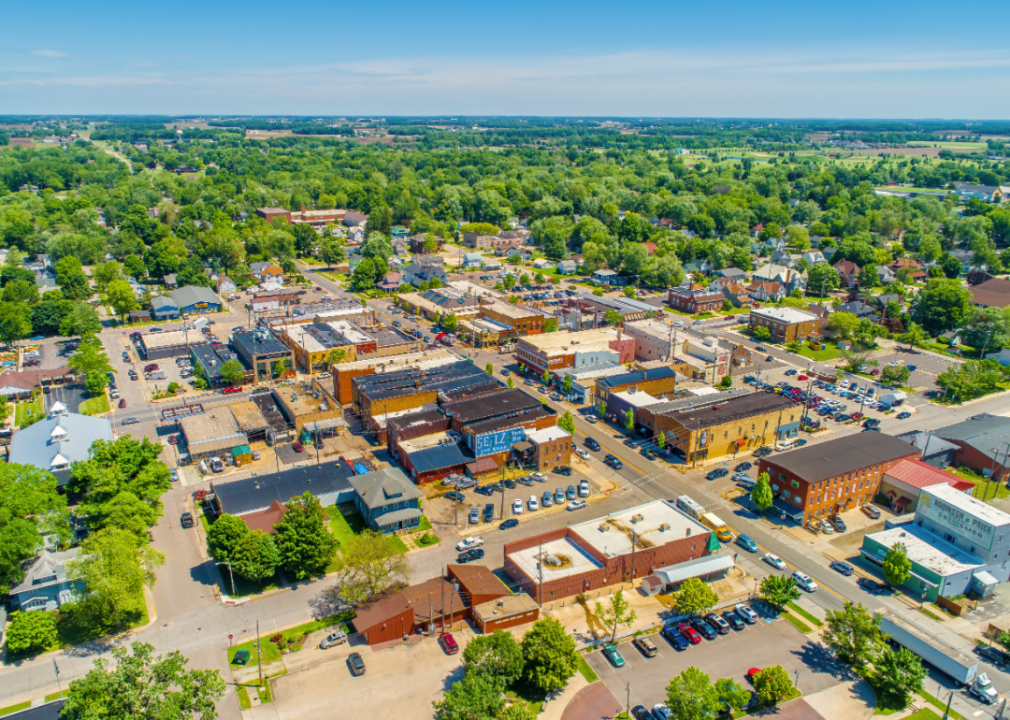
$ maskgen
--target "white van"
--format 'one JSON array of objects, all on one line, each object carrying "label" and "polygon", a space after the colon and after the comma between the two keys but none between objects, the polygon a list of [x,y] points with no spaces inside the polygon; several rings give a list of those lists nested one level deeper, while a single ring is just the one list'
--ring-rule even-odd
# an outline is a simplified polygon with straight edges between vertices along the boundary
[{"label": "white van", "polygon": [[751,476],[745,474],[741,474],[733,477],[738,485],[746,489],[750,489],[756,486],[756,479]]}]

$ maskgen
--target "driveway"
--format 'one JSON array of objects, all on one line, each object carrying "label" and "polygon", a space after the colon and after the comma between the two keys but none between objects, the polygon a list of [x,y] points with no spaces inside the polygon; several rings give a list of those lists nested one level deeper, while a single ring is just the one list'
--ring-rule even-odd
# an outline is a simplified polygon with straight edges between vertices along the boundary
[{"label": "driveway", "polygon": [[58,401],[66,405],[69,411],[74,413],[78,412],[79,405],[91,397],[86,389],[81,385],[74,385],[62,386],[53,386],[49,394],[44,396],[44,404],[47,411],[52,405]]},{"label": "driveway", "polygon": [[615,669],[599,651],[586,657],[587,661],[617,698],[623,701],[627,698],[627,687],[630,682],[631,706],[642,704],[649,708],[665,700],[667,686],[670,679],[692,665],[703,669],[713,681],[723,678],[732,678],[747,689],[752,689],[745,676],[748,668],[781,665],[795,681],[798,673],[799,687],[805,695],[825,690],[848,678],[848,670],[825,653],[823,647],[802,634],[785,620],[771,622],[762,621],[743,630],[692,646],[686,651],[678,652],[660,635],[653,636],[660,653],[654,658],[648,659],[629,643],[620,644],[619,648],[627,663],[622,669]]},{"label": "driveway", "polygon": [[[459,655],[447,656],[433,639],[428,638],[408,646],[402,645],[376,652],[360,642],[324,650],[307,649],[302,652],[313,654],[289,664],[293,671],[273,681],[275,702],[248,711],[243,715],[254,720],[330,720],[335,717],[362,718],[396,718],[400,720],[431,720],[432,702],[441,698],[444,691],[464,676],[461,661],[462,650],[473,635],[468,629],[452,634],[461,647]],[[360,652],[366,667],[365,676],[353,677],[347,668],[346,660],[350,652]],[[297,667],[307,668],[298,672]]]}]

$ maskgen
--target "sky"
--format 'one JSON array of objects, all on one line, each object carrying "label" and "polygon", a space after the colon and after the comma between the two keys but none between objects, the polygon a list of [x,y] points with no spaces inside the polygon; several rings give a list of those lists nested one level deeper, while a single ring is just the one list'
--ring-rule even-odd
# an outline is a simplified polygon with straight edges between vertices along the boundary
[{"label": "sky", "polygon": [[996,3],[972,9],[931,0],[851,1],[843,3],[644,0],[635,3],[514,0],[509,3],[464,3],[457,0],[276,3],[263,0],[145,3],[105,0],[96,4],[50,0],[42,13],[33,3],[13,3],[5,8],[0,47],[0,114],[321,115],[536,115],[547,116],[1010,119],[1010,4]]}]

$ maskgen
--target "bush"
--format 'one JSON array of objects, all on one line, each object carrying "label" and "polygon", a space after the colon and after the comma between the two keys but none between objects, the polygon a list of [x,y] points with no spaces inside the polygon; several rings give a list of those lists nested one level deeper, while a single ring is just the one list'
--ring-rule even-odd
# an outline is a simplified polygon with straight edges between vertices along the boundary
[{"label": "bush", "polygon": [[35,651],[45,651],[58,642],[58,634],[56,620],[51,613],[39,610],[26,612],[20,611],[12,614],[6,636],[7,647],[9,652],[17,653]]}]

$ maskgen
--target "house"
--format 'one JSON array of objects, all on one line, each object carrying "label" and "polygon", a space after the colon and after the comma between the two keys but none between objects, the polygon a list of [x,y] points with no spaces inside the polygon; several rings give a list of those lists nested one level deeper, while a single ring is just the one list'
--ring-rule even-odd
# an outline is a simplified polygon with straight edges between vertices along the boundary
[{"label": "house", "polygon": [[250,273],[260,282],[264,282],[270,280],[277,280],[282,281],[284,273],[282,268],[271,260],[264,262],[258,262],[250,264]]},{"label": "house", "polygon": [[928,278],[928,273],[919,262],[911,258],[899,258],[889,266],[896,276],[900,273],[908,275],[913,282],[925,282]]},{"label": "house", "polygon": [[594,283],[598,285],[606,285],[615,286],[624,283],[619,283],[619,276],[617,272],[609,269],[599,269],[594,272],[591,278]]},{"label": "house", "polygon": [[234,281],[230,279],[227,275],[222,275],[218,277],[216,285],[217,292],[219,296],[227,296],[237,292],[237,287]]},{"label": "house", "polygon": [[1002,482],[1010,478],[1010,463],[1004,455],[1010,441],[1010,418],[981,413],[962,422],[934,430],[931,434],[956,445],[960,448],[953,455],[953,463],[963,464],[979,473],[984,473]]},{"label": "house", "polygon": [[772,262],[788,268],[794,268],[797,266],[797,262],[793,259],[787,251],[783,250],[776,250],[771,253],[770,258]]},{"label": "house", "polygon": [[788,295],[781,283],[755,279],[747,289],[747,293],[752,300],[760,302],[777,302]]},{"label": "house", "polygon": [[71,413],[63,403],[57,402],[51,406],[47,417],[15,433],[11,441],[8,462],[33,466],[51,472],[61,486],[69,482],[71,463],[89,459],[91,446],[98,440],[111,442],[114,438],[111,424],[108,419]]},{"label": "house", "polygon": [[532,261],[533,251],[527,248],[524,248],[517,245],[508,246],[506,253],[507,257],[511,258],[516,256],[520,257],[522,261]]},{"label": "house", "polygon": [[356,227],[364,225],[368,218],[368,215],[355,211],[347,211],[344,216],[342,222],[345,227]]},{"label": "house", "polygon": [[533,268],[541,270],[546,269],[550,269],[555,267],[555,263],[549,259],[543,258],[537,258],[533,263]]},{"label": "house", "polygon": [[401,470],[389,467],[349,478],[355,492],[354,505],[371,529],[386,534],[415,530],[419,527],[422,514],[420,508],[420,500],[424,495]]},{"label": "house", "polygon": [[488,272],[495,271],[500,271],[502,267],[501,263],[497,260],[493,259],[489,259],[485,258],[483,265],[483,269]]},{"label": "house", "polygon": [[479,269],[483,263],[483,259],[481,253],[477,252],[469,253],[464,254],[462,266],[463,269]]},{"label": "house", "polygon": [[762,280],[776,282],[782,284],[786,291],[786,295],[790,295],[797,290],[805,291],[807,286],[807,281],[806,274],[777,264],[768,264],[763,266],[753,273],[752,276],[755,280]]},{"label": "house", "polygon": [[177,274],[173,273],[164,276],[163,281],[164,286],[169,290],[173,290],[178,287],[177,280]]},{"label": "house", "polygon": [[404,277],[401,273],[395,272],[389,272],[384,276],[383,280],[376,284],[378,288],[386,292],[395,292],[404,282]]},{"label": "house", "polygon": [[802,254],[802,259],[807,261],[812,266],[828,262],[820,250],[812,250]]},{"label": "house", "polygon": [[557,264],[557,270],[559,274],[566,275],[576,274],[578,268],[576,262],[572,259],[559,261]]},{"label": "house", "polygon": [[721,278],[728,279],[734,282],[744,282],[747,275],[745,271],[735,267],[728,267],[716,271],[715,274],[717,278]]},{"label": "house", "polygon": [[988,202],[1001,203],[1005,198],[1003,188],[999,186],[979,185],[965,183],[958,186],[956,189],[957,194],[964,200],[975,198]]},{"label": "house", "polygon": [[411,264],[403,267],[403,275],[407,283],[419,288],[424,283],[436,279],[440,280],[444,285],[448,279],[447,274],[444,269],[440,264],[420,264],[415,256],[415,261]]},{"label": "house", "polygon": [[43,550],[26,569],[24,580],[9,592],[11,610],[28,611],[35,610],[52,611],[75,599],[75,592],[83,589],[83,583],[69,579],[67,563],[75,558],[79,551],[78,547],[63,551]]},{"label": "house", "polygon": [[1010,306],[1010,280],[1001,278],[995,278],[970,288],[971,304],[982,307],[1004,308]]},{"label": "house", "polygon": [[850,260],[844,259],[836,262],[833,266],[838,272],[842,282],[851,288],[857,283],[860,267]]},{"label": "house", "polygon": [[820,318],[814,314],[793,308],[785,307],[767,307],[751,309],[749,318],[749,324],[752,334],[757,327],[765,327],[769,329],[773,341],[779,343],[788,343],[794,341],[803,341],[818,334],[820,330]]},{"label": "house", "polygon": [[875,310],[870,306],[860,300],[856,300],[842,304],[836,308],[836,312],[843,312],[852,314],[861,319],[869,317],[875,314]]},{"label": "house", "polygon": [[711,262],[706,259],[702,259],[689,262],[683,265],[683,270],[688,273],[699,273],[707,276],[713,270]]},{"label": "house", "polygon": [[692,286],[681,286],[669,289],[667,303],[669,307],[693,314],[704,312],[713,312],[719,309],[725,298],[720,290]]},{"label": "house", "polygon": [[876,303],[879,310],[883,311],[889,303],[893,302],[898,304],[899,306],[902,304],[903,300],[901,296],[897,294],[892,293],[890,294],[882,294],[875,298]]},{"label": "house", "polygon": [[881,285],[885,286],[895,282],[895,272],[885,265],[879,265],[876,269]]},{"label": "house", "polygon": [[946,484],[962,492],[971,493],[975,487],[974,483],[942,470],[920,460],[905,459],[900,461],[885,472],[881,482],[880,495],[887,497],[891,507],[900,515],[917,510],[921,489],[939,484]]},{"label": "house", "polygon": [[209,288],[193,286],[186,286],[172,292],[170,296],[177,306],[179,311],[186,314],[216,312],[220,310],[221,306],[220,298]]}]

